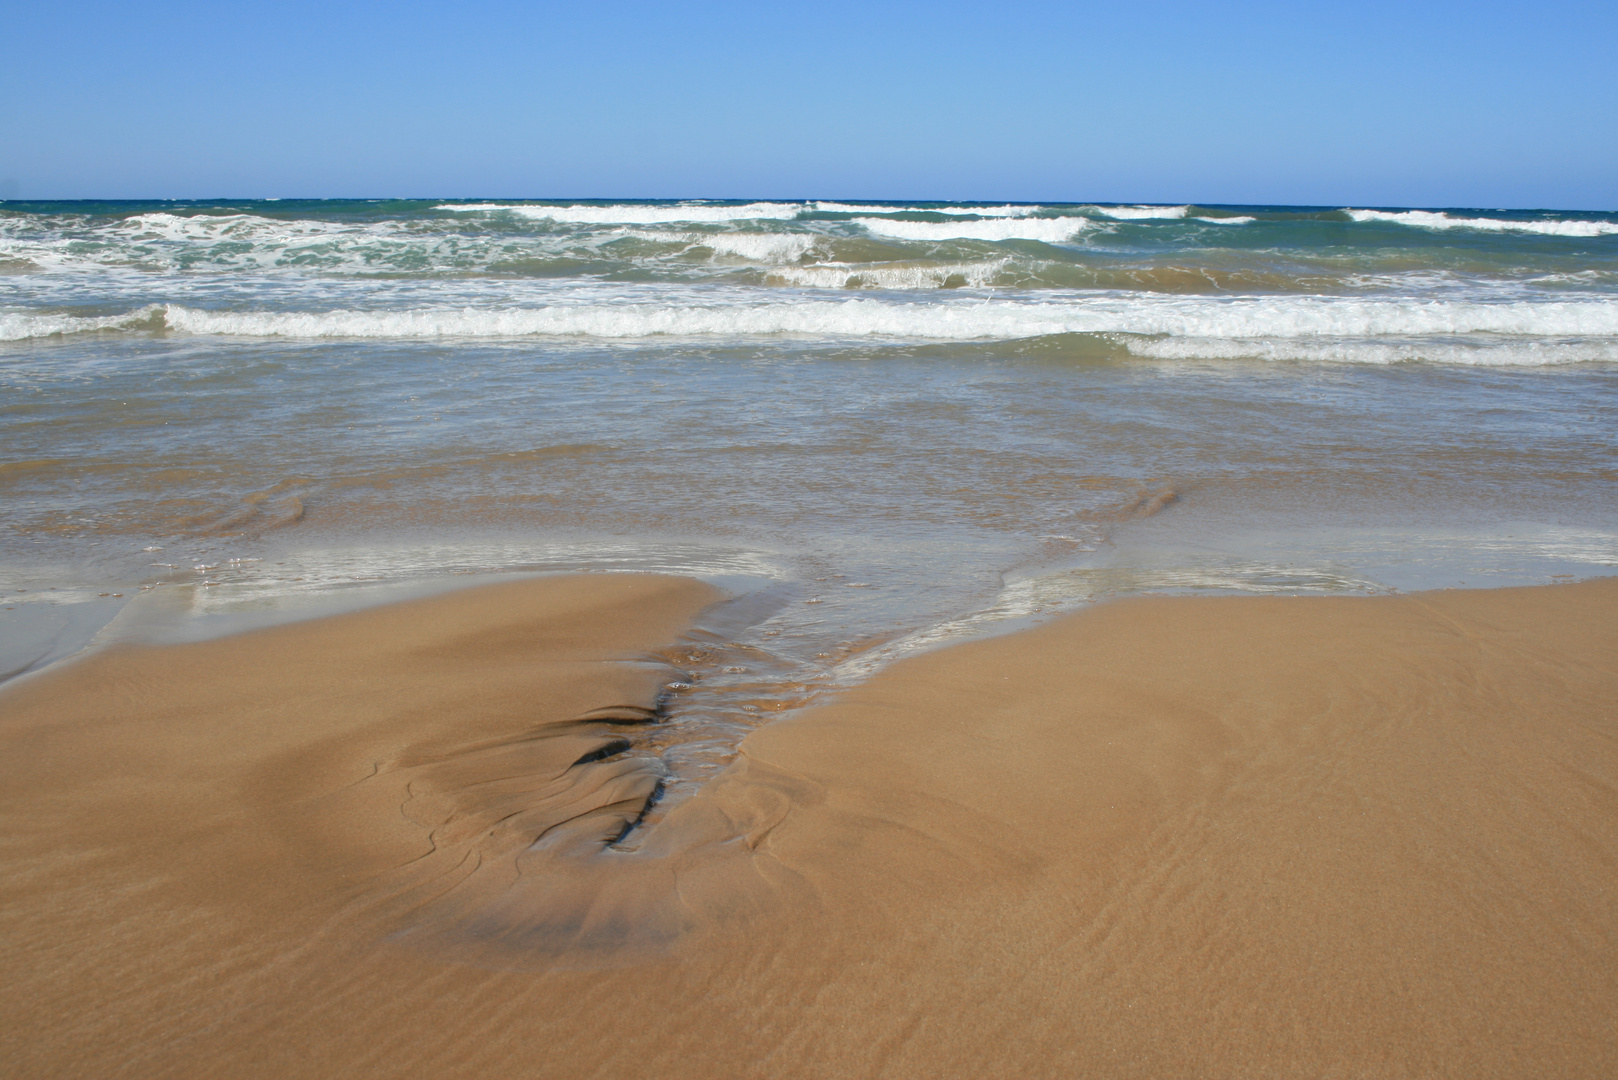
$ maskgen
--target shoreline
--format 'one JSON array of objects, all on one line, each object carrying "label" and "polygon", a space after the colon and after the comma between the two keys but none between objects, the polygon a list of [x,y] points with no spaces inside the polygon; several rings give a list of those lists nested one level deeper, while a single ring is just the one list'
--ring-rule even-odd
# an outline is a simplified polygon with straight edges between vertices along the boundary
[{"label": "shoreline", "polygon": [[[1617,1007],[1618,922],[1604,903],[1618,864],[1618,581],[1372,597],[1140,597],[1108,602],[1014,634],[970,640],[903,659],[829,701],[748,734],[736,762],[647,831],[633,853],[611,846],[656,793],[656,774],[633,746],[674,672],[666,657],[716,593],[690,579],[602,574],[509,582],[192,644],[112,647],[0,689],[9,989],[0,997],[9,1059],[41,1075],[405,1076],[424,1064],[445,1075],[757,1076],[998,1075],[1593,1075],[1618,1063],[1602,1025]],[[604,1040],[613,1014],[637,1019]]]}]

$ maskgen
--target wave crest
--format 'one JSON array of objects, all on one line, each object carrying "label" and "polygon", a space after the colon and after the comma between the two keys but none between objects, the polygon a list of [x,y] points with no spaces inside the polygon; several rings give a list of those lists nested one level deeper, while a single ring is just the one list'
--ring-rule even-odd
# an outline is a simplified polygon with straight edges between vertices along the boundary
[{"label": "wave crest", "polygon": [[1331,298],[1073,297],[1057,301],[965,297],[943,300],[797,298],[738,303],[700,303],[650,296],[601,302],[579,301],[524,308],[446,307],[397,310],[296,312],[203,310],[167,303],[112,316],[0,315],[0,339],[13,340],[95,331],[146,329],[221,336],[398,339],[561,337],[624,339],[652,337],[757,337],[803,335],[833,339],[869,337],[920,340],[1018,339],[1058,334],[1123,334],[1181,339],[1292,340],[1328,343],[1350,340],[1452,338],[1469,335],[1588,339],[1587,359],[1618,359],[1618,307],[1602,299],[1494,303]]},{"label": "wave crest", "polygon": [[1040,212],[1046,208],[1036,205],[971,206],[967,205],[935,206],[919,206],[906,204],[882,205],[847,204],[832,202],[815,202],[814,207],[817,211],[827,213],[874,214],[914,213],[919,212],[987,218],[1011,218],[1026,217]]},{"label": "wave crest", "polygon": [[1457,218],[1443,212],[1418,210],[1402,211],[1385,211],[1350,209],[1345,211],[1356,223],[1378,222],[1393,223],[1434,230],[1463,229],[1497,232],[1519,232],[1553,236],[1592,237],[1618,234],[1618,222],[1574,219],[1520,220],[1493,218]]},{"label": "wave crest", "polygon": [[1188,205],[1170,206],[1140,206],[1094,206],[1087,208],[1097,213],[1117,220],[1184,219],[1192,208]]},{"label": "wave crest", "polygon": [[1082,218],[1028,218],[949,222],[920,222],[870,218],[854,218],[854,222],[873,234],[908,240],[932,240],[971,239],[993,241],[1024,239],[1053,243],[1062,243],[1070,240],[1085,228],[1088,222]]},{"label": "wave crest", "polygon": [[525,218],[583,224],[643,224],[740,221],[768,219],[781,220],[792,219],[807,208],[807,204],[757,202],[739,206],[717,206],[709,204],[648,205],[632,204],[551,206],[530,204],[443,204],[434,209],[466,213],[502,212]]}]

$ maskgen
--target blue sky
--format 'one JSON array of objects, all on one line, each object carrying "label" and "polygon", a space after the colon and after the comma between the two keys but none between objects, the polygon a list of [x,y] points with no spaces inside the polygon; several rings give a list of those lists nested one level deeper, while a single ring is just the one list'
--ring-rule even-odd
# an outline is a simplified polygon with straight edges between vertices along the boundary
[{"label": "blue sky", "polygon": [[0,2],[0,185],[21,198],[277,196],[802,197],[1161,201],[1618,209],[1618,3],[1363,4],[821,3],[817,4],[468,2],[86,3]]}]

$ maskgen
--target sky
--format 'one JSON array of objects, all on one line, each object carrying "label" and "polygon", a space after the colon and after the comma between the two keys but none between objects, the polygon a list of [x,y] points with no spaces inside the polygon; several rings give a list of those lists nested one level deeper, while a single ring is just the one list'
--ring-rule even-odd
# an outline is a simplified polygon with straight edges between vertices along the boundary
[{"label": "sky", "polygon": [[504,0],[353,2],[0,0],[0,197],[32,199],[269,197],[800,198],[1167,202],[1618,210],[1618,3],[1374,3],[908,3],[553,2]]}]

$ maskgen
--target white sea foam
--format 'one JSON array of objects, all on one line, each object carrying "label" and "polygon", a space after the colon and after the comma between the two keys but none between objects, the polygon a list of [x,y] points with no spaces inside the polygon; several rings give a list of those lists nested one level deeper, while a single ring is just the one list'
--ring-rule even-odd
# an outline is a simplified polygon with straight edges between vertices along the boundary
[{"label": "white sea foam", "polygon": [[1186,205],[1176,206],[1095,206],[1088,208],[1104,216],[1120,220],[1153,219],[1177,219],[1187,217],[1190,207]]},{"label": "white sea foam", "polygon": [[494,310],[474,308],[386,312],[336,311],[316,313],[253,312],[231,313],[201,311],[169,305],[163,317],[171,330],[200,334],[329,338],[472,338],[541,336],[606,338],[808,335],[826,337],[884,336],[927,339],[962,339],[1024,336],[1030,324],[1036,333],[1060,332],[1061,322],[1026,318],[1028,313],[1013,307],[967,309],[921,302],[905,304],[866,300],[842,300],[714,306],[686,304],[562,304],[541,308]]},{"label": "white sea foam", "polygon": [[694,233],[685,235],[686,241],[694,246],[707,247],[719,255],[728,255],[758,263],[790,262],[801,258],[813,249],[823,238],[815,234],[793,233]]},{"label": "white sea foam", "polygon": [[1240,225],[1252,223],[1258,219],[1251,216],[1238,216],[1221,218],[1201,216],[1197,216],[1193,220],[1208,223],[1222,225]]},{"label": "white sea foam", "polygon": [[1031,205],[971,206],[947,206],[925,207],[898,205],[891,206],[846,204],[831,202],[816,202],[813,207],[820,212],[868,214],[888,214],[904,212],[920,212],[992,218],[1007,218],[1026,217],[1041,211],[1044,207]]},{"label": "white sea foam", "polygon": [[[955,297],[943,299],[769,297],[725,303],[701,302],[684,293],[638,292],[599,301],[577,298],[531,307],[439,307],[398,310],[268,311],[214,311],[171,304],[142,308],[123,316],[7,315],[0,318],[0,332],[7,340],[121,328],[165,327],[173,332],[233,336],[393,339],[559,337],[605,338],[803,335],[835,339],[873,336],[917,340],[1013,339],[1067,333],[1162,335],[1167,341],[1131,344],[1144,355],[1261,355],[1250,342],[1277,339],[1288,342],[1276,355],[1303,355],[1289,343],[1298,340],[1324,358],[1345,341],[1388,345],[1393,352],[1435,348],[1409,339],[1496,335],[1529,338],[1591,338],[1575,350],[1555,348],[1545,356],[1611,360],[1618,345],[1618,306],[1603,299],[1497,303],[1313,297],[1249,297],[1073,296],[1057,299]],[[1454,342],[1453,356],[1471,355],[1496,343]]]},{"label": "white sea foam", "polygon": [[1084,218],[1026,218],[1003,220],[932,222],[919,222],[857,217],[854,222],[873,234],[908,240],[939,241],[953,239],[973,239],[995,241],[1014,239],[1028,239],[1059,244],[1071,239],[1087,226]]},{"label": "white sea foam", "polygon": [[133,312],[109,316],[89,317],[49,314],[0,313],[0,341],[14,341],[108,330],[129,329],[143,323],[152,324],[162,309],[153,304]]},{"label": "white sea foam", "polygon": [[[767,581],[788,576],[778,557],[766,551],[691,543],[594,539],[590,542],[493,540],[306,549],[285,553],[295,570],[290,573],[271,564],[234,567],[215,575],[218,585],[192,592],[186,599],[192,615],[267,614],[277,608],[293,615],[305,600],[362,588],[381,591],[407,583],[423,584],[471,573],[529,572],[541,570],[649,572],[722,579],[750,578]],[[264,622],[282,621],[271,615]]]},{"label": "white sea foam", "polygon": [[[183,215],[155,212],[122,218],[54,236],[24,235],[0,236],[0,257],[26,259],[45,271],[62,272],[141,266],[173,266],[178,258],[220,264],[264,266],[303,246],[329,243],[337,233],[364,235],[366,228],[305,220],[282,221],[248,214],[212,215]],[[14,226],[24,223],[12,218],[5,223]]]},{"label": "white sea foam", "polygon": [[[356,274],[466,272],[524,260],[593,257],[598,246],[623,234],[598,230],[555,232],[541,226],[528,234],[467,228],[459,221],[429,220],[349,223],[308,220],[285,221],[252,215],[185,215],[157,212],[78,227],[63,237],[18,232],[14,219],[0,219],[0,259],[26,260],[49,272],[108,274],[132,268],[211,272],[245,270]],[[683,234],[673,239],[690,243]]]},{"label": "white sea foam", "polygon": [[1570,219],[1534,220],[1527,221],[1492,218],[1457,218],[1441,212],[1415,210],[1399,212],[1351,209],[1346,211],[1356,222],[1388,222],[1436,230],[1459,229],[1499,232],[1518,232],[1571,237],[1591,237],[1618,234],[1618,222]]},{"label": "white sea foam", "polygon": [[346,225],[306,219],[281,220],[246,214],[220,215],[178,215],[161,212],[131,215],[117,222],[113,228],[133,240],[178,242],[232,240],[263,244],[287,243],[336,234],[357,234],[367,232],[364,226]]},{"label": "white sea foam", "polygon": [[1175,337],[1129,341],[1128,350],[1136,356],[1176,360],[1223,360],[1246,359],[1387,365],[1406,361],[1481,366],[1541,366],[1618,361],[1618,340],[1596,341],[1493,340],[1384,342],[1371,340],[1317,341],[1303,338],[1259,339]]},{"label": "white sea foam", "polygon": [[684,245],[685,249],[706,248],[718,256],[727,256],[753,263],[768,264],[798,261],[812,250],[826,238],[816,233],[709,232],[679,232],[656,230],[627,230],[619,235],[657,243]]},{"label": "white sea foam", "polygon": [[504,212],[530,219],[583,224],[648,224],[690,222],[714,222],[770,219],[779,220],[791,219],[806,209],[806,204],[758,202],[739,206],[718,206],[706,204],[653,205],[637,204],[546,206],[530,204],[446,204],[434,208],[462,213],[481,212]]},{"label": "white sea foam", "polygon": [[[968,614],[934,624],[860,654],[837,665],[832,672],[833,683],[850,684],[867,679],[887,664],[946,643],[983,634],[998,626],[1023,621],[1037,615],[1052,615],[1072,611],[1104,596],[1127,592],[1189,591],[1295,595],[1299,593],[1330,594],[1348,592],[1377,593],[1385,590],[1367,579],[1347,576],[1328,568],[1302,567],[1233,560],[1222,565],[1182,567],[1146,570],[1074,569],[1036,575],[1009,577],[991,604]],[[1095,542],[1074,540],[1075,551],[1095,550]]]},{"label": "white sea foam", "polygon": [[956,285],[975,288],[987,287],[993,284],[995,276],[1006,266],[1008,260],[994,260],[989,262],[924,265],[827,263],[804,266],[780,266],[770,269],[766,275],[766,281],[806,288],[927,289]]}]

